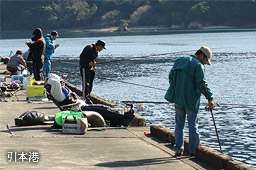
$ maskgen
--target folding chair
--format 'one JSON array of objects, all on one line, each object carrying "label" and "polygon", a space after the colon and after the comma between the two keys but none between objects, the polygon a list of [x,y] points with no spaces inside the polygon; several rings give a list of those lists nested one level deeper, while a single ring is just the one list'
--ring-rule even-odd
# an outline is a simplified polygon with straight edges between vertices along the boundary
[{"label": "folding chair", "polygon": [[5,102],[6,100],[6,98],[10,100],[11,99],[13,100],[11,101],[19,100],[16,93],[20,90],[20,87],[18,86],[14,87],[16,88],[8,89],[10,88],[3,86],[5,87],[0,87],[1,91],[1,99],[2,97]]},{"label": "folding chair", "polygon": [[50,101],[51,99],[55,105],[62,111],[68,110],[75,111],[81,111],[81,107],[82,103],[77,100],[76,103],[69,104],[65,105],[60,105],[58,101],[46,90],[45,91],[47,95],[47,97]]}]

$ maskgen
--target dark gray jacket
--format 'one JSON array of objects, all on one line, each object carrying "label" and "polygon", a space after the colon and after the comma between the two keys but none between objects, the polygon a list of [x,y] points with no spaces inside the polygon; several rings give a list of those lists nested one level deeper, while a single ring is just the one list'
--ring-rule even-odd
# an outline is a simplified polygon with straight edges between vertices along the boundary
[{"label": "dark gray jacket", "polygon": [[17,66],[23,65],[21,66],[26,67],[26,65],[25,61],[21,55],[17,54],[15,54],[15,55],[11,57],[7,65],[7,68],[17,68]]}]

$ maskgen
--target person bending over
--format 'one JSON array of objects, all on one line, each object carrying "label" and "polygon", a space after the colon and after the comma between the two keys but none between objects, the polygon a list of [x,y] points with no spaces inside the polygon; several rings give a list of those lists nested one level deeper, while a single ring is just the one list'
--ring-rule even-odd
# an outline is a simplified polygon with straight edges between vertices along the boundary
[{"label": "person bending over", "polygon": [[93,86],[93,82],[95,75],[96,64],[96,60],[98,57],[98,52],[100,52],[104,49],[106,49],[106,42],[103,40],[99,40],[94,44],[88,45],[85,47],[80,55],[80,61],[79,61],[81,77],[82,77],[82,81],[83,99],[87,102],[85,103],[90,104],[92,103],[90,99],[90,94],[92,90]]}]

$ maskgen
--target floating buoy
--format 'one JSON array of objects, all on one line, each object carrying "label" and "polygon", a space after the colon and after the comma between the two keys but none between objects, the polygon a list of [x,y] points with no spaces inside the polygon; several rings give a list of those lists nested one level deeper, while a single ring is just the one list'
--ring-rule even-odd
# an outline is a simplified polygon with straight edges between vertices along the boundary
[{"label": "floating buoy", "polygon": [[67,78],[67,74],[63,74],[62,76],[63,78]]},{"label": "floating buoy", "polygon": [[137,105],[139,106],[135,107],[138,111],[141,111],[145,109],[146,108],[142,105]]}]

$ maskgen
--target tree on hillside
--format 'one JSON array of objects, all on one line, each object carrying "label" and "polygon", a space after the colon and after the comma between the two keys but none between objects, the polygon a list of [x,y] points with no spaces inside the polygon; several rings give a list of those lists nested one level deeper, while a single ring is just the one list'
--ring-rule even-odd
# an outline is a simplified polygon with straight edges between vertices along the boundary
[{"label": "tree on hillside", "polygon": [[101,17],[101,25],[107,27],[108,27],[111,26],[109,27],[117,26],[118,23],[120,19],[120,11],[118,10],[114,10],[110,11],[105,14]]},{"label": "tree on hillside", "polygon": [[52,2],[48,7],[47,5],[46,9],[53,15],[51,16],[53,17],[49,18],[49,22],[51,22],[56,27],[60,26],[67,27],[75,28],[75,27],[88,24],[87,22],[88,20],[91,16],[92,15],[97,12],[97,8],[98,7],[93,4],[91,8],[88,3],[86,1],[80,0],[69,0],[63,1],[60,0]]},{"label": "tree on hillside", "polygon": [[138,23],[142,14],[147,12],[151,7],[150,5],[146,5],[142,6],[136,9],[130,16],[130,20],[131,24],[135,25],[139,25],[139,23]]},{"label": "tree on hillside", "polygon": [[180,1],[158,0],[102,0],[98,1],[86,0],[69,0],[23,1],[0,1],[1,5],[1,33],[5,30],[26,30],[30,31],[35,29],[36,27],[40,27],[43,29],[59,29],[96,28],[116,26],[119,26],[121,19],[128,20],[130,25],[137,26],[165,26],[178,29],[195,28],[201,26],[216,26],[221,25],[239,27],[256,27],[256,0],[240,1],[224,1],[202,0]]}]

